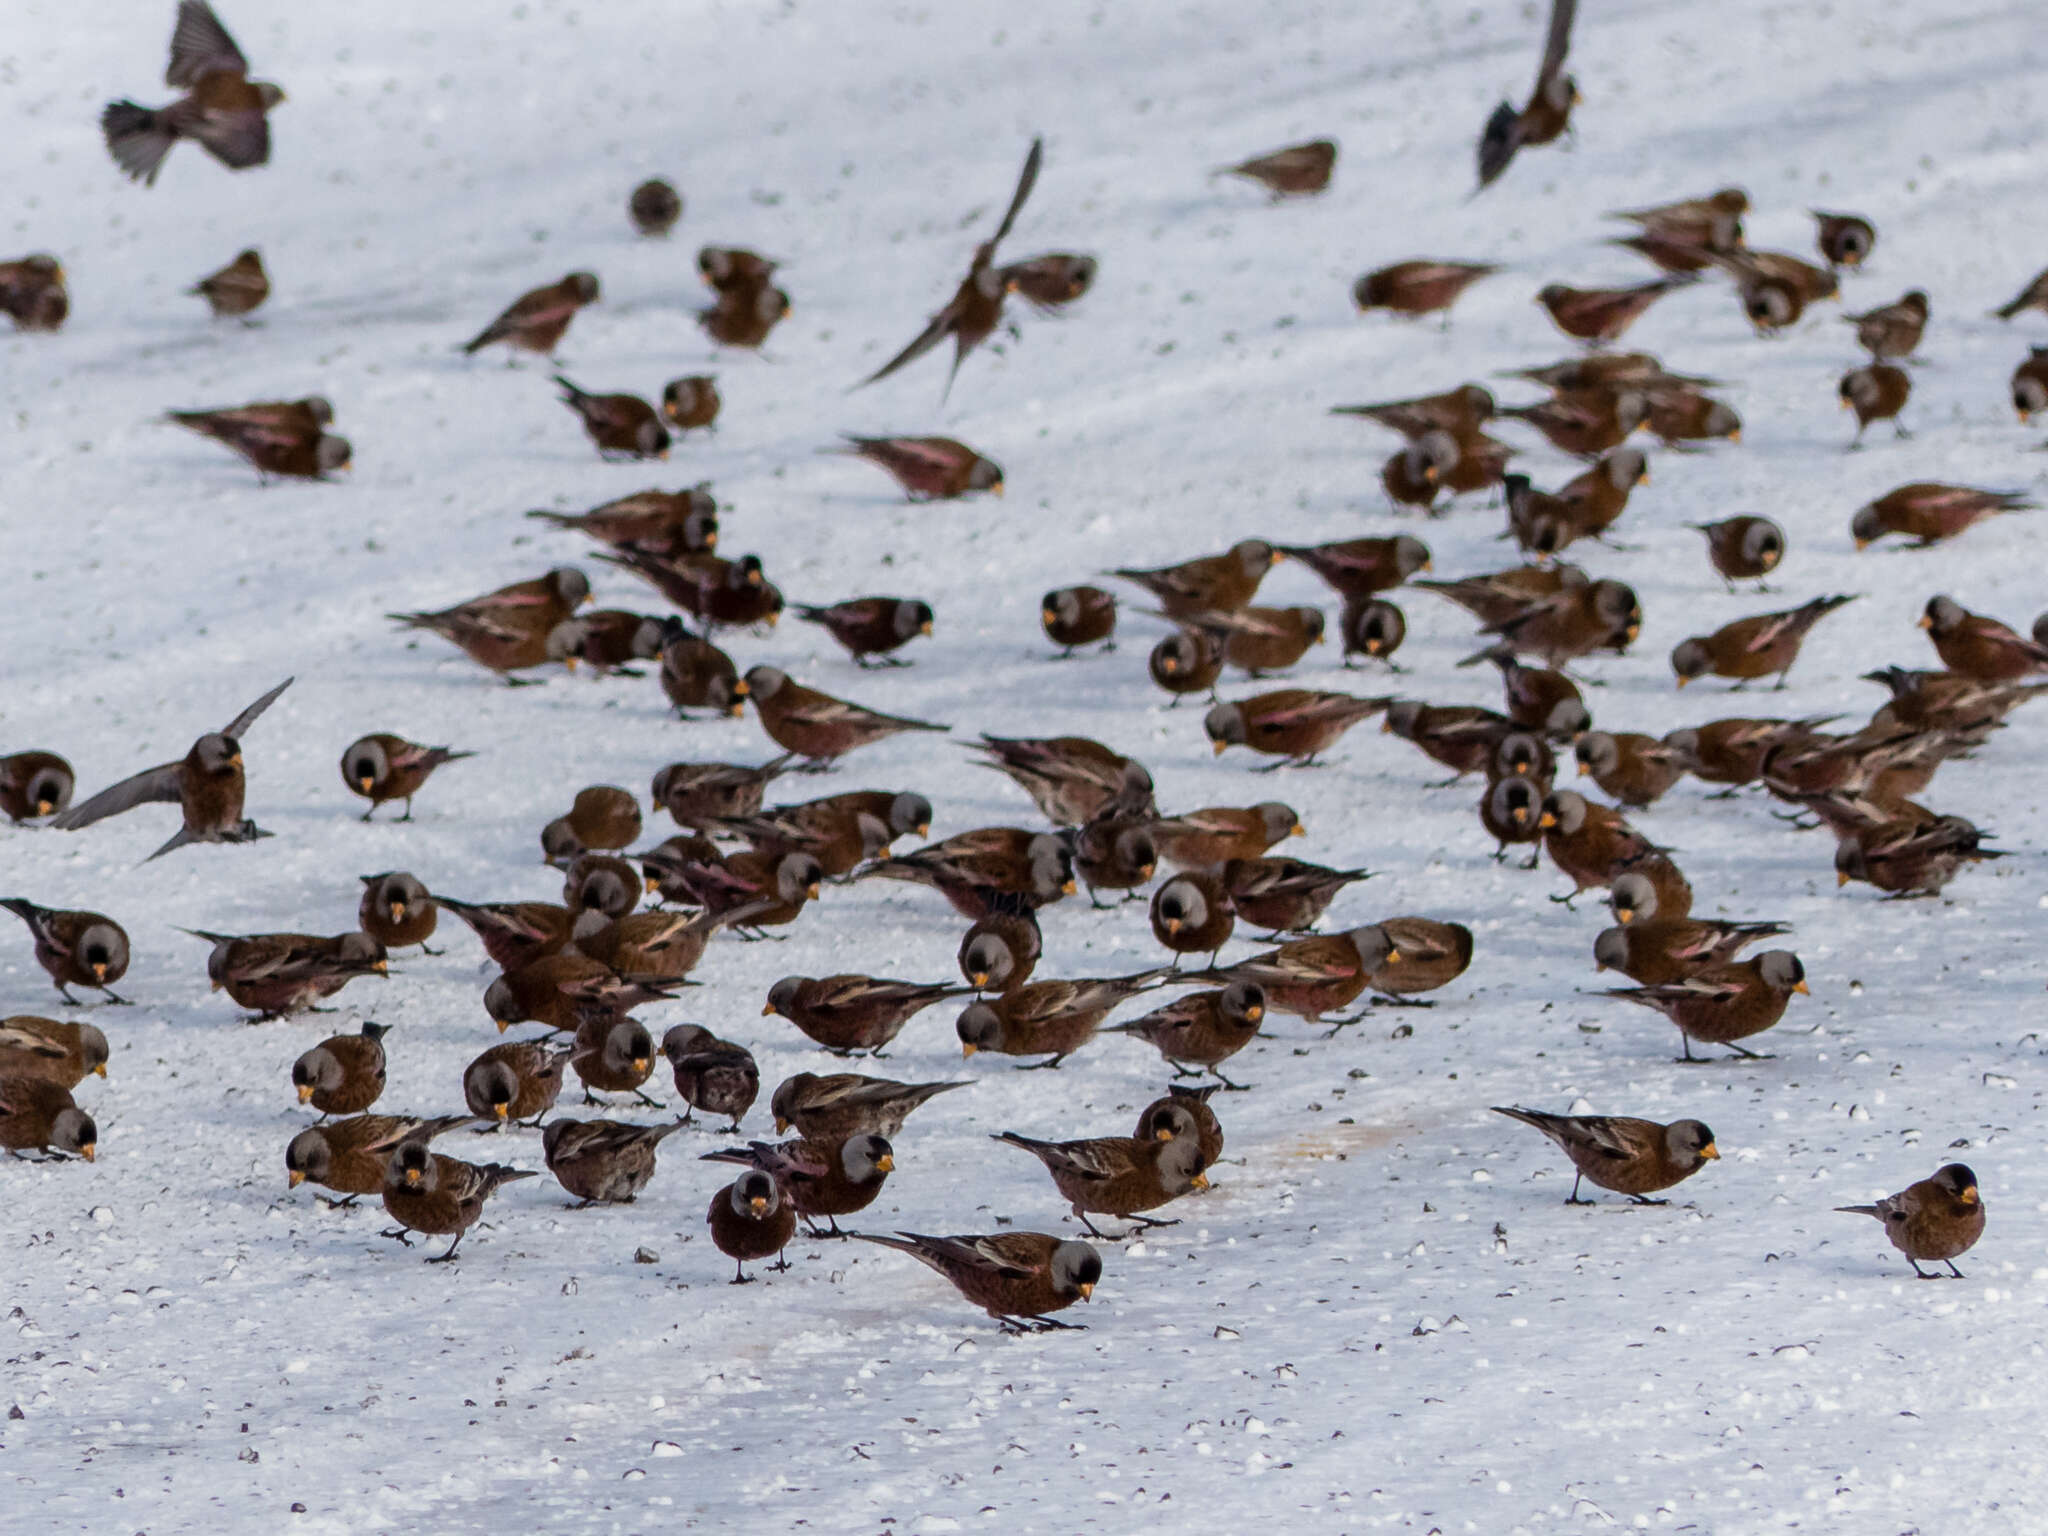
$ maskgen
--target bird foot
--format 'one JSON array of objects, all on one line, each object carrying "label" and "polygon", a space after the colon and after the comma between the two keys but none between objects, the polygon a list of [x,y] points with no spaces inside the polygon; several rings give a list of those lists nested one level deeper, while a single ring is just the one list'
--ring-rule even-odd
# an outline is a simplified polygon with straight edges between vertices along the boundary
[{"label": "bird foot", "polygon": [[1417,1008],[1433,1008],[1438,1005],[1433,1001],[1416,998],[1407,998],[1385,994],[1374,994],[1370,1000],[1370,1006]]},{"label": "bird foot", "polygon": [[405,1228],[393,1228],[382,1231],[379,1235],[384,1238],[398,1241],[401,1245],[409,1248],[412,1244]]}]

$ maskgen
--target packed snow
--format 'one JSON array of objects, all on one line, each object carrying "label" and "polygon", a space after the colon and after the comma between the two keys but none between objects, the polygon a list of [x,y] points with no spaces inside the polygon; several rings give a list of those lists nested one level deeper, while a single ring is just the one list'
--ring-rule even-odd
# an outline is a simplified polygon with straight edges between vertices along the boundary
[{"label": "packed snow", "polygon": [[[1584,667],[1596,725],[1657,732],[1734,713],[1867,715],[1871,666],[1936,664],[1913,620],[1936,591],[2026,629],[2042,604],[2039,513],[1996,519],[1933,551],[1853,550],[1853,510],[1910,479],[2039,488],[2038,433],[2014,424],[2005,381],[2048,320],[1986,318],[2048,260],[2038,189],[2044,33],[2027,5],[1586,1],[1574,37],[1575,143],[1528,151],[1473,200],[1472,145],[1496,99],[1527,94],[1548,7],[1501,0],[1031,6],[529,0],[220,10],[259,75],[284,85],[269,166],[237,175],[182,144],[152,190],[124,181],[99,140],[100,105],[162,91],[169,0],[16,0],[0,57],[0,139],[11,147],[0,255],[57,254],[73,298],[61,333],[0,335],[6,433],[0,749],[63,752],[87,793],[185,748],[287,674],[298,681],[248,734],[249,811],[275,838],[140,862],[176,825],[158,806],[83,830],[0,829],[1,894],[113,914],[134,937],[128,1007],[61,1008],[18,925],[0,928],[0,1011],[94,1019],[114,1043],[109,1075],[77,1090],[102,1130],[95,1164],[0,1162],[9,1263],[0,1527],[12,1531],[1238,1531],[1263,1518],[1333,1531],[2027,1531],[2040,1522],[2040,1305],[2048,1296],[2040,1117],[2041,715],[2027,712],[1922,797],[1991,829],[2012,855],[1917,903],[1834,886],[1831,839],[1687,782],[1635,821],[1683,863],[1704,914],[1786,920],[1812,983],[1751,1062],[1677,1066],[1675,1030],[1597,993],[1598,896],[1561,907],[1562,877],[1495,863],[1465,784],[1368,723],[1321,769],[1256,776],[1145,678],[1158,624],[1127,589],[1117,650],[1057,663],[1037,624],[1043,590],[1230,545],[1414,531],[1447,577],[1514,563],[1484,496],[1432,521],[1387,506],[1377,471],[1398,440],[1328,406],[1429,392],[1546,361],[1574,351],[1531,299],[1541,284],[1647,278],[1603,213],[1742,184],[1751,245],[1812,255],[1811,206],[1868,215],[1877,253],[1785,337],[1758,340],[1719,277],[1663,300],[1627,340],[1716,380],[1746,422],[1740,444],[1660,452],[1609,546],[1571,556],[1641,594],[1641,639]],[[954,732],[870,747],[785,798],[871,785],[924,791],[939,835],[1038,818],[1021,792],[960,749],[976,733],[1095,736],[1151,766],[1165,810],[1286,799],[1308,831],[1281,851],[1372,871],[1323,926],[1412,912],[1470,924],[1478,955],[1432,1010],[1381,1010],[1336,1038],[1285,1016],[1230,1066],[1225,1160],[1171,1228],[1113,1245],[1081,1332],[1012,1339],[909,1258],[860,1244],[799,1240],[790,1271],[738,1288],[704,1228],[719,1135],[676,1135],[636,1205],[575,1211],[547,1176],[506,1188],[446,1267],[377,1236],[387,1218],[285,1190],[295,1056],[366,1017],[393,1024],[385,1111],[457,1111],[462,1066],[497,1037],[479,1000],[494,971],[458,922],[320,1014],[254,1026],[205,983],[205,946],[179,932],[349,929],[365,873],[400,868],[469,900],[556,899],[535,837],[586,783],[645,789],[664,762],[772,755],[757,719],[677,722],[651,677],[509,689],[444,645],[386,622],[574,562],[605,605],[664,612],[655,593],[524,514],[707,480],[722,506],[721,553],[755,552],[792,601],[900,592],[938,612],[909,669],[862,673],[813,625],[726,636],[735,658]],[[987,1138],[1124,1134],[1168,1072],[1141,1042],[1106,1035],[1052,1073],[960,1054],[947,1005],[915,1019],[873,1073],[974,1081],[914,1115],[866,1230],[1078,1232],[1036,1161]],[[874,881],[828,890],[779,943],[715,942],[690,992],[642,1017],[707,1023],[760,1058],[763,1099],[791,1072],[845,1069],[759,1005],[784,973],[951,978],[961,923],[933,891]],[[604,284],[559,351],[583,387],[653,396],[676,375],[716,372],[725,414],[658,465],[601,463],[535,360],[455,349],[518,293],[580,268]],[[943,402],[944,360],[849,394],[949,295],[1040,133],[1046,165],[1005,251],[1094,254],[1094,291],[971,355]],[[1564,1206],[1569,1164],[1497,1103],[1708,1121],[1724,1154],[1657,1208]],[[162,412],[317,393],[331,398],[356,462],[336,483],[269,483]],[[1977,1170],[1991,1220],[1960,1281],[1919,1284],[1873,1222],[1837,1214],[1959,1159]],[[1784,693],[1672,686],[1667,654],[1686,635],[1831,591],[1860,597],[1816,630]],[[1919,286],[1934,306],[1904,422],[1852,454],[1835,380],[1861,358],[1841,318]],[[1332,643],[1296,672],[1300,684],[1499,706],[1461,611],[1409,589],[1403,676],[1342,671]],[[695,249],[716,242],[777,256],[795,309],[758,355],[714,348],[696,326]],[[945,432],[1002,464],[1009,495],[922,506],[836,445],[842,432]],[[410,824],[362,823],[335,761],[372,729],[475,750],[429,784]],[[1439,328],[1352,309],[1359,272],[1417,255],[1504,262]],[[1078,897],[1047,909],[1045,975],[1113,975],[1158,961],[1141,904],[1096,914]],[[1767,595],[1726,591],[1687,524],[1745,511],[1774,516],[1791,545]],[[1213,168],[1319,134],[1343,146],[1327,194],[1277,203]],[[183,289],[254,244],[276,288],[251,324],[213,320]],[[672,238],[636,236],[626,195],[658,173],[686,198]],[[459,1133],[441,1151],[540,1169],[539,1133]],[[1517,466],[1552,487],[1579,467],[1511,423]],[[1261,600],[1336,605],[1299,564],[1280,565]]]}]

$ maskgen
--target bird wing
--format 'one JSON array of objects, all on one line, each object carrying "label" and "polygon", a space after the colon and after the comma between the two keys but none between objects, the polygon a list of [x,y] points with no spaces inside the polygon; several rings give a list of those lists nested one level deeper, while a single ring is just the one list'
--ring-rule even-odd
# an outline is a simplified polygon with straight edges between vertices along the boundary
[{"label": "bird wing", "polygon": [[224,728],[221,734],[238,741],[246,731],[262,714],[296,679],[288,678],[247,707]]},{"label": "bird wing", "polygon": [[[197,114],[196,121],[181,125],[231,169],[245,169],[264,164],[269,160],[270,140],[267,114],[260,109],[248,108],[219,109],[210,107]],[[173,116],[179,115],[174,107]]]},{"label": "bird wing", "polygon": [[223,72],[248,73],[247,60],[204,0],[182,0],[178,10],[165,80],[168,85],[185,89],[196,85],[207,74]]},{"label": "bird wing", "polygon": [[925,329],[899,353],[855,387],[863,387],[886,377],[935,348],[957,324],[959,309],[957,302],[952,302],[933,316]]},{"label": "bird wing", "polygon": [[1543,97],[1562,70],[1569,49],[1570,33],[1576,13],[1576,0],[1553,0],[1545,48],[1536,79],[1535,95]]},{"label": "bird wing", "polygon": [[1607,1160],[1626,1161],[1642,1155],[1647,1149],[1642,1143],[1640,1129],[1644,1122],[1631,1119],[1603,1116],[1560,1118],[1555,1122],[1567,1146],[1583,1149]]},{"label": "bird wing", "polygon": [[[1035,138],[1026,159],[1012,200],[996,232],[988,243],[991,249],[1006,237],[1033,189],[1042,163],[1043,138]],[[1561,3],[1570,4],[1573,0],[1561,0]]]},{"label": "bird wing", "polygon": [[145,770],[102,791],[83,803],[72,807],[51,823],[61,830],[75,830],[146,803],[159,802],[177,803],[182,800],[181,763],[173,762]]},{"label": "bird wing", "polygon": [[12,1023],[0,1023],[0,1052],[13,1053],[51,1062],[62,1061],[67,1054],[63,1047],[45,1036]]}]

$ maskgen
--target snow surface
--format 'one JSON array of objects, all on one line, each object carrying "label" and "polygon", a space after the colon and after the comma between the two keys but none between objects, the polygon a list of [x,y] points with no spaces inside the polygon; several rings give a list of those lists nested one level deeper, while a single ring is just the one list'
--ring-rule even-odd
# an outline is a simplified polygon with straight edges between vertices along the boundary
[{"label": "snow surface", "polygon": [[[1035,622],[1042,589],[1263,535],[1297,542],[1412,528],[1452,576],[1509,563],[1477,501],[1430,525],[1388,511],[1376,482],[1392,440],[1325,407],[1441,388],[1566,351],[1531,295],[1545,280],[1635,280],[1603,211],[1745,184],[1752,244],[1811,253],[1808,205],[1863,211],[1882,232],[1849,309],[1925,286],[1934,309],[1908,422],[1850,457],[1834,379],[1858,359],[1832,304],[1759,342],[1720,282],[1666,299],[1628,340],[1718,378],[1748,424],[1741,446],[1659,454],[1611,549],[1573,553],[1640,591],[1648,620],[1632,655],[1594,664],[1598,724],[1657,731],[1730,713],[1869,711],[1873,664],[1933,664],[1913,617],[1937,589],[2024,626],[2043,602],[2036,517],[2001,519],[1934,553],[1851,552],[1849,514],[1906,479],[2037,487],[2043,462],[2004,404],[2005,378],[2044,321],[1983,319],[2043,263],[2041,13],[2027,4],[1587,0],[1571,61],[1585,95],[1576,150],[1534,151],[1468,202],[1472,141],[1496,98],[1528,90],[1542,8],[1509,0],[987,5],[568,2],[222,8],[259,75],[287,85],[269,168],[237,177],[183,145],[150,192],[119,179],[94,126],[109,96],[160,97],[169,0],[14,0],[0,58],[4,255],[51,249],[70,272],[74,317],[59,336],[0,336],[6,439],[0,741],[68,754],[85,792],[174,755],[287,673],[300,681],[249,735],[250,809],[276,839],[136,864],[174,825],[155,807],[78,833],[0,831],[4,884],[43,903],[104,908],[133,933],[132,1009],[87,1009],[114,1040],[110,1078],[79,1090],[104,1132],[97,1166],[3,1165],[8,1263],[0,1529],[22,1531],[1242,1530],[1261,1517],[1325,1531],[2016,1531],[2040,1528],[2041,1074],[2039,715],[1943,772],[1929,796],[2022,852],[1919,904],[1833,887],[1830,840],[1686,784],[1638,823],[1679,852],[1707,912],[1790,920],[1813,983],[1754,1065],[1673,1066],[1674,1034],[1651,1014],[1589,995],[1599,905],[1553,906],[1558,876],[1495,866],[1473,802],[1406,743],[1361,729],[1329,770],[1254,777],[1145,681],[1155,623],[1128,614],[1118,651],[1054,666]],[[1010,1341],[908,1258],[850,1244],[798,1243],[791,1272],[735,1290],[702,1225],[717,1137],[675,1139],[638,1206],[570,1213],[551,1179],[514,1185],[447,1268],[377,1238],[382,1211],[332,1212],[283,1187],[293,1057],[364,1015],[395,1024],[387,1108],[445,1111],[490,1031],[473,939],[342,993],[342,1013],[252,1028],[203,984],[204,949],[172,925],[243,931],[349,927],[362,873],[400,867],[471,899],[553,898],[534,835],[585,782],[645,783],[666,760],[769,755],[756,720],[677,724],[648,679],[507,690],[429,638],[412,647],[383,620],[575,560],[607,604],[659,609],[652,593],[519,514],[706,478],[724,505],[724,551],[757,551],[792,599],[920,594],[940,615],[912,670],[868,676],[798,622],[730,648],[857,699],[976,731],[1092,734],[1146,760],[1169,809],[1287,797],[1311,834],[1286,851],[1379,870],[1332,917],[1427,913],[1471,923],[1479,955],[1436,1010],[1378,1016],[1332,1042],[1288,1018],[1232,1066],[1256,1091],[1220,1097],[1228,1161],[1180,1226],[1112,1251],[1084,1333]],[[871,1228],[1070,1227],[1040,1169],[987,1133],[1122,1134],[1167,1075],[1140,1043],[1110,1037],[1051,1074],[984,1057],[909,1126]],[[647,1020],[701,1019],[755,1049],[766,1081],[836,1066],[757,1001],[784,972],[949,977],[960,924],[930,891],[878,883],[831,891],[784,944],[716,944],[692,993]],[[726,415],[657,469],[598,463],[537,365],[451,351],[519,291],[587,266],[605,285],[562,351],[579,384],[651,394],[678,373],[717,371]],[[943,408],[941,360],[848,395],[950,291],[1039,131],[1047,166],[1007,253],[1078,248],[1102,259],[1090,297],[971,359]],[[1563,1160],[1496,1102],[1708,1119],[1725,1154],[1664,1209],[1566,1209]],[[333,398],[357,465],[341,484],[265,486],[221,449],[158,422],[163,409],[317,392]],[[1785,694],[1674,693],[1665,655],[1685,634],[1834,589],[1864,596],[1817,631]],[[1916,1284],[1875,1226],[1829,1209],[1903,1186],[1956,1155],[1981,1174],[1992,1223],[1962,1282]],[[841,431],[947,431],[1005,465],[1009,498],[913,508],[872,467],[819,453]],[[694,325],[696,246],[745,243],[782,258],[796,311],[760,357],[714,353]],[[1033,817],[1025,797],[947,743],[907,740],[861,752],[826,787],[920,787],[938,804],[936,834]],[[361,824],[337,777],[340,748],[373,728],[478,750],[424,793],[413,825]],[[1351,278],[1413,254],[1506,261],[1444,331],[1351,312]],[[1458,610],[1410,593],[1405,691],[1495,704]],[[1791,534],[1775,597],[1725,593],[1686,521],[1764,510]],[[1154,960],[1141,907],[1099,917],[1074,901],[1047,912],[1048,974],[1107,974]],[[1277,207],[1210,167],[1323,132],[1344,146],[1329,194]],[[277,287],[257,326],[213,322],[180,290],[255,243]],[[877,1072],[912,1079],[963,1073],[946,1008],[919,1017]],[[0,930],[0,1012],[63,1011],[13,929]],[[626,192],[658,172],[689,202],[673,240],[632,236]],[[446,1148],[541,1167],[535,1132]],[[1308,572],[1281,566],[1265,597],[1335,606]],[[1372,692],[1328,648],[1300,680]],[[1574,467],[1511,426],[1540,485]]]}]

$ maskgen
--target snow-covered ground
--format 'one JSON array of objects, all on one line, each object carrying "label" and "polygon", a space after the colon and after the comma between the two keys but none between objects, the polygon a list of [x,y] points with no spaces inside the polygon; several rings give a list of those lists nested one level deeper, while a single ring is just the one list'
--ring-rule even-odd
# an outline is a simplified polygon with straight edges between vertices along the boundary
[{"label": "snow-covered ground", "polygon": [[[2041,716],[1944,769],[1927,799],[1992,828],[2017,857],[1965,873],[1942,901],[1890,904],[1831,880],[1831,841],[1686,784],[1638,823],[1677,852],[1708,913],[1789,920],[1812,981],[1756,1064],[1675,1067],[1669,1027],[1591,992],[1599,905],[1553,906],[1560,877],[1494,865],[1473,802],[1405,742],[1361,729],[1328,770],[1254,777],[1143,675],[1156,624],[1128,612],[1119,650],[1054,666],[1036,624],[1043,589],[1263,536],[1297,542],[1411,528],[1452,576],[1512,559],[1477,501],[1430,525],[1389,512],[1376,473],[1393,440],[1325,407],[1446,387],[1568,350],[1531,297],[1543,282],[1636,280],[1603,211],[1744,184],[1752,244],[1811,253],[1810,205],[1867,213],[1881,241],[1847,308],[1925,287],[1934,307],[1903,443],[1882,427],[1851,457],[1834,381],[1858,357],[1832,303],[1780,340],[1757,341],[1719,281],[1665,300],[1628,339],[1727,386],[1748,427],[1739,446],[1659,454],[1617,537],[1574,555],[1637,587],[1648,618],[1632,654],[1591,664],[1599,725],[1659,731],[1725,714],[1868,712],[1872,665],[1933,663],[1913,620],[1935,590],[2024,626],[2043,604],[2038,514],[1999,520],[1934,553],[1852,552],[1852,510],[1912,478],[2037,487],[2043,461],[2004,403],[2006,375],[2048,323],[1984,319],[2044,262],[2040,11],[2025,4],[1586,0],[1576,43],[1578,147],[1528,152],[1489,195],[1468,202],[1472,141],[1496,98],[1528,90],[1543,8],[1504,0],[1030,6],[532,0],[222,9],[258,74],[286,85],[269,168],[236,177],[184,144],[153,191],[120,180],[95,129],[108,97],[160,98],[169,0],[15,0],[0,55],[1,257],[47,248],[69,271],[74,316],[58,336],[0,336],[4,450],[0,750],[61,750],[91,790],[171,756],[288,673],[299,681],[249,735],[250,811],[276,838],[137,864],[174,825],[159,807],[76,833],[0,831],[3,893],[111,912],[133,933],[132,1009],[87,1009],[114,1041],[110,1076],[78,1090],[103,1130],[97,1165],[0,1165],[6,1264],[0,1529],[19,1531],[1237,1530],[1274,1515],[1320,1531],[2021,1531],[2040,1528],[2040,1309],[2048,1290],[2040,1127]],[[1112,1251],[1083,1333],[1009,1340],[909,1259],[856,1245],[798,1243],[791,1272],[736,1290],[703,1225],[716,1137],[677,1137],[638,1205],[571,1213],[551,1179],[513,1185],[446,1268],[380,1239],[381,1210],[329,1211],[283,1188],[294,1057],[362,1016],[392,1023],[390,1109],[459,1108],[461,1066],[491,1040],[479,947],[447,918],[448,954],[349,988],[339,1014],[253,1028],[204,984],[204,948],[173,925],[242,932],[350,927],[363,873],[401,867],[470,899],[553,898],[534,835],[587,782],[644,786],[667,760],[769,755],[756,719],[677,724],[650,679],[506,690],[432,639],[412,646],[382,619],[577,561],[605,604],[660,610],[651,592],[520,513],[703,479],[725,506],[722,551],[756,551],[792,599],[922,595],[939,617],[912,670],[866,675],[801,623],[729,646],[837,693],[974,732],[1093,735],[1147,761],[1169,809],[1286,797],[1310,833],[1287,851],[1378,871],[1332,918],[1420,912],[1470,923],[1479,956],[1437,1009],[1372,1019],[1331,1042],[1288,1018],[1234,1064],[1225,1165],[1179,1226]],[[1120,1134],[1166,1079],[1149,1048],[1112,1036],[1048,1074],[982,1056],[898,1138],[899,1170],[864,1224],[940,1232],[1071,1225],[1037,1165],[986,1136]],[[781,944],[715,944],[694,991],[647,1022],[699,1019],[753,1047],[767,1083],[834,1064],[758,1005],[782,973],[950,977],[960,924],[930,891],[874,883],[830,891]],[[561,353],[579,384],[651,394],[676,374],[717,371],[726,414],[658,468],[600,464],[537,365],[452,351],[518,292],[583,267],[604,281]],[[1007,252],[1082,249],[1102,262],[1087,300],[970,359],[943,407],[941,360],[848,395],[951,290],[1040,132],[1046,168]],[[1504,1101],[1709,1121],[1724,1153],[1666,1209],[1566,1209],[1562,1157],[1486,1107]],[[160,412],[319,391],[334,400],[356,467],[341,483],[270,485]],[[1875,1225],[1830,1210],[1908,1184],[1955,1156],[1978,1170],[1991,1218],[1964,1282],[1918,1285]],[[1729,619],[1837,590],[1862,598],[1819,628],[1783,695],[1671,688],[1669,647]],[[912,738],[859,753],[829,784],[923,789],[940,833],[1034,818],[1025,797],[950,744]],[[872,467],[821,452],[843,431],[947,431],[1005,466],[1008,499],[910,507]],[[714,353],[695,326],[694,250],[715,241],[779,256],[796,309],[761,356]],[[430,785],[411,825],[361,824],[335,770],[343,745],[377,728],[477,750]],[[1353,276],[1415,254],[1506,262],[1442,330],[1352,312]],[[1411,592],[1403,690],[1434,701],[1498,702],[1460,611]],[[1099,917],[1073,901],[1046,913],[1047,975],[1127,971],[1156,958],[1140,906]],[[1726,594],[1687,523],[1742,511],[1777,517],[1792,545],[1770,597]],[[1323,132],[1343,143],[1329,194],[1277,207],[1211,167]],[[211,322],[182,288],[254,243],[277,287],[257,326]],[[964,1073],[945,1007],[872,1070],[911,1079]],[[20,929],[0,928],[0,1013],[59,1011]],[[673,240],[635,238],[624,197],[647,174],[671,175],[689,203]],[[533,1132],[447,1149],[541,1167]],[[1575,466],[1509,425],[1539,485]],[[1325,647],[1300,680],[1372,692]],[[1335,605],[1292,564],[1264,596]]]}]

